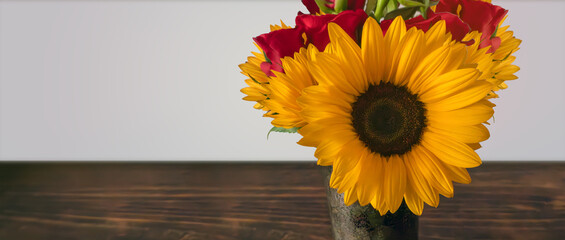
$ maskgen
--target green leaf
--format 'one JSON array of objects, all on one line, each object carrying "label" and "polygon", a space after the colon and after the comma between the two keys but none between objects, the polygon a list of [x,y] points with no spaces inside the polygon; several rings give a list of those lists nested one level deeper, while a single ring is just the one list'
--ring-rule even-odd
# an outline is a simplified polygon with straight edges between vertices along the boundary
[{"label": "green leaf", "polygon": [[403,8],[397,9],[389,13],[383,17],[387,20],[396,18],[398,16],[402,16],[403,19],[406,20],[411,18],[415,14],[418,9],[418,7],[412,7],[410,8]]},{"label": "green leaf", "polygon": [[297,133],[298,129],[301,129],[297,127],[292,128],[274,127],[272,127],[269,131],[267,135],[267,139],[268,139],[271,132],[291,133]]},{"label": "green leaf", "polygon": [[398,0],[399,3],[406,7],[424,7],[427,6],[423,3],[417,1],[407,0]]},{"label": "green leaf", "polygon": [[497,25],[495,30],[491,36],[490,38],[493,39],[491,38],[495,38],[498,30],[498,25]]},{"label": "green leaf", "polygon": [[377,0],[367,0],[365,12],[370,16],[373,15],[374,17],[374,12],[377,5]]},{"label": "green leaf", "polygon": [[266,61],[266,62],[271,63],[271,61],[267,56],[265,51],[263,51],[263,55]]},{"label": "green leaf", "polygon": [[385,11],[386,13],[391,12],[397,9],[398,9],[399,5],[398,0],[390,0],[385,8]]}]

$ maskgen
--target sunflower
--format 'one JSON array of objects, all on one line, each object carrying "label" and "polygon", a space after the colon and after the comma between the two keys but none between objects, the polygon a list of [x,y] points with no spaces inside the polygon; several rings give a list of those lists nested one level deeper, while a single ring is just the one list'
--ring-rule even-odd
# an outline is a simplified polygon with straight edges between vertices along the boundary
[{"label": "sunflower", "polygon": [[[481,33],[474,31],[467,34],[462,41],[467,42],[472,41],[473,45],[468,56],[467,62],[475,62],[479,64],[478,69],[481,70],[482,74],[481,78],[484,78],[493,84],[493,91],[507,88],[505,81],[518,79],[514,74],[520,69],[518,66],[512,64],[516,58],[513,54],[518,50],[521,43],[520,39],[515,38],[512,31],[508,31],[509,26],[501,26],[503,21],[501,21],[497,30],[495,36],[500,38],[500,46],[492,53],[486,53],[491,46],[483,48],[479,48],[481,37]],[[493,92],[488,97],[497,97],[497,95]]]},{"label": "sunflower", "polygon": [[493,61],[500,62],[495,69],[492,78],[496,79],[494,82],[496,86],[495,90],[504,89],[507,87],[504,81],[517,79],[517,76],[513,75],[520,69],[518,66],[512,64],[516,58],[513,54],[518,50],[522,40],[518,39],[514,36],[513,31],[508,30],[509,26],[502,26],[505,19],[503,19],[499,25],[496,33],[496,37],[499,37],[501,41],[500,46],[493,54]]},{"label": "sunflower", "polygon": [[357,201],[362,205],[370,204],[382,214],[396,211],[404,200],[413,213],[420,215],[423,210],[423,203],[436,207],[439,203],[439,194],[448,197],[453,197],[453,182],[470,183],[471,179],[466,169],[479,166],[482,162],[474,149],[480,147],[479,143],[489,138],[489,131],[483,124],[493,116],[493,105],[485,97],[492,90],[492,84],[484,79],[477,63],[466,61],[470,46],[452,40],[443,20],[435,24],[425,33],[415,28],[406,29],[404,19],[397,17],[384,35],[378,23],[372,18],[368,18],[363,27],[360,46],[336,24],[329,23],[330,45],[322,52],[313,52],[306,65],[313,81],[319,84],[304,88],[297,100],[302,110],[301,115],[308,124],[297,131],[303,136],[298,143],[305,146],[316,147],[315,155],[319,165],[334,165],[330,185],[344,195],[344,200],[347,206]]},{"label": "sunflower", "polygon": [[[493,84],[493,91],[489,93],[489,97],[498,97],[494,91],[507,88],[505,81],[518,79],[514,74],[521,68],[512,64],[515,59],[513,55],[519,48],[521,41],[514,36],[513,32],[508,30],[509,26],[502,26],[507,16],[505,10],[491,4],[487,5],[478,5],[471,1],[467,1],[468,8],[472,5],[474,10],[491,11],[493,15],[485,15],[483,21],[487,24],[491,24],[499,16],[504,16],[500,21],[492,33],[488,33],[490,38],[485,38],[493,40],[486,46],[482,46],[482,49],[474,48],[474,54],[470,54],[472,58],[476,60],[481,66],[479,67],[483,75],[488,75],[487,80]],[[442,10],[457,15],[462,21],[469,21],[470,19],[463,17],[461,13],[463,6],[461,1],[447,0],[443,0],[438,3],[444,5]],[[465,42],[470,42],[476,45],[480,45],[485,39],[484,33],[473,31],[467,34],[462,41]],[[480,0],[480,2],[492,3],[490,0]],[[436,6],[432,6],[432,11],[436,12]],[[475,25],[475,31],[479,29]],[[471,14],[474,16],[477,14]],[[482,60],[477,60],[479,58]]]},{"label": "sunflower", "polygon": [[241,92],[247,95],[242,99],[248,101],[253,101],[257,102],[254,106],[255,109],[261,109],[259,110],[269,111],[269,109],[264,106],[263,102],[267,99],[270,94],[269,83],[270,77],[265,74],[261,69],[261,63],[265,62],[266,60],[262,51],[256,43],[255,46],[259,49],[260,53],[252,52],[253,56],[247,57],[247,62],[239,65],[239,67],[242,71],[241,73],[249,78],[244,82],[249,86],[242,89],[241,88]]},{"label": "sunflower", "polygon": [[[487,53],[491,46],[480,48],[480,41],[482,34],[477,31],[472,31],[465,36],[462,40],[462,42],[472,43],[467,52],[467,56],[465,62],[467,64],[477,64],[477,68],[481,73],[478,79],[485,79],[492,83],[493,91],[498,90],[497,85],[501,83],[494,77],[496,74],[496,70],[500,64],[500,62],[494,60],[493,53]],[[487,96],[492,97],[497,96],[492,92]]]},{"label": "sunflower", "polygon": [[[258,102],[254,106],[255,109],[263,110],[269,112],[269,109],[264,105],[264,101],[268,99],[271,92],[269,88],[270,77],[261,69],[261,64],[267,61],[264,53],[262,49],[256,44],[255,45],[260,52],[252,52],[253,56],[249,56],[246,62],[238,66],[242,70],[242,74],[249,78],[244,82],[249,86],[242,89],[241,88],[241,92],[247,95],[242,100]],[[281,20],[281,25],[271,25],[270,30],[271,32],[282,29],[287,29],[292,28],[288,26]]]},{"label": "sunflower", "polygon": [[285,73],[275,72],[275,77],[271,78],[270,84],[272,91],[269,98],[264,101],[265,106],[272,111],[264,115],[275,119],[271,122],[274,127],[293,128],[300,128],[307,124],[304,120],[300,113],[301,109],[296,100],[300,96],[303,89],[310,86],[317,84],[311,77],[306,66],[307,62],[310,61],[309,57],[314,55],[319,52],[314,45],[310,44],[307,49],[302,47],[299,52],[295,54],[293,58],[289,57],[282,58],[282,65]]}]

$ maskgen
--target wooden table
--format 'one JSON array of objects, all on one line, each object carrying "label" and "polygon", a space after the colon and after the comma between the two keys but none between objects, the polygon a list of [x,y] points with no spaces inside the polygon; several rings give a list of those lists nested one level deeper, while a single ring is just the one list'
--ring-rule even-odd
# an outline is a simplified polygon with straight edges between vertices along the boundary
[{"label": "wooden table", "polygon": [[[296,162],[274,163],[255,163],[249,162],[223,163],[0,163],[0,239],[97,240],[131,240],[247,239],[276,240],[311,239],[331,239],[330,224],[320,169],[314,163]],[[454,199],[442,198],[438,209],[426,206],[420,221],[420,239],[562,239],[565,232],[565,163],[499,162],[486,162],[482,167],[470,171],[474,182],[469,185],[456,184]]]}]

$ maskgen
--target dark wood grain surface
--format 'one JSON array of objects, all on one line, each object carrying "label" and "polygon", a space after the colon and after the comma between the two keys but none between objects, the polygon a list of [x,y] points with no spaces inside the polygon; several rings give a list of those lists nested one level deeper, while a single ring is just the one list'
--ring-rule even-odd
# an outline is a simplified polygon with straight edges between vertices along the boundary
[{"label": "dark wood grain surface", "polygon": [[[311,163],[294,162],[288,163],[0,163],[0,240],[20,239],[27,240],[44,239],[65,240],[69,239],[92,240],[160,239],[167,240],[212,239],[285,239],[331,239],[330,225],[320,168]],[[439,208],[426,207],[420,221],[420,239],[565,239],[565,198],[565,163],[488,162],[479,168],[470,170],[474,182],[469,185],[456,184],[454,199],[442,198]]]}]

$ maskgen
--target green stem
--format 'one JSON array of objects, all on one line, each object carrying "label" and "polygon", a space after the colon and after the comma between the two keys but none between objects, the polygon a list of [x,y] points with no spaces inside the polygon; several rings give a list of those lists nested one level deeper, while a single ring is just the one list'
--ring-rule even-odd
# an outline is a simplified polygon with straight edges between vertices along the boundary
[{"label": "green stem", "polygon": [[426,19],[427,19],[427,8],[423,7],[420,7],[420,11],[423,18]]},{"label": "green stem", "polygon": [[430,6],[430,1],[428,0],[424,0],[424,5],[426,6],[421,7],[420,10],[421,13],[423,18],[426,19],[427,19],[427,11]]},{"label": "green stem", "polygon": [[388,0],[378,0],[375,12],[375,18],[379,23],[380,21],[380,20],[384,15],[384,9],[388,3],[390,1]]}]

